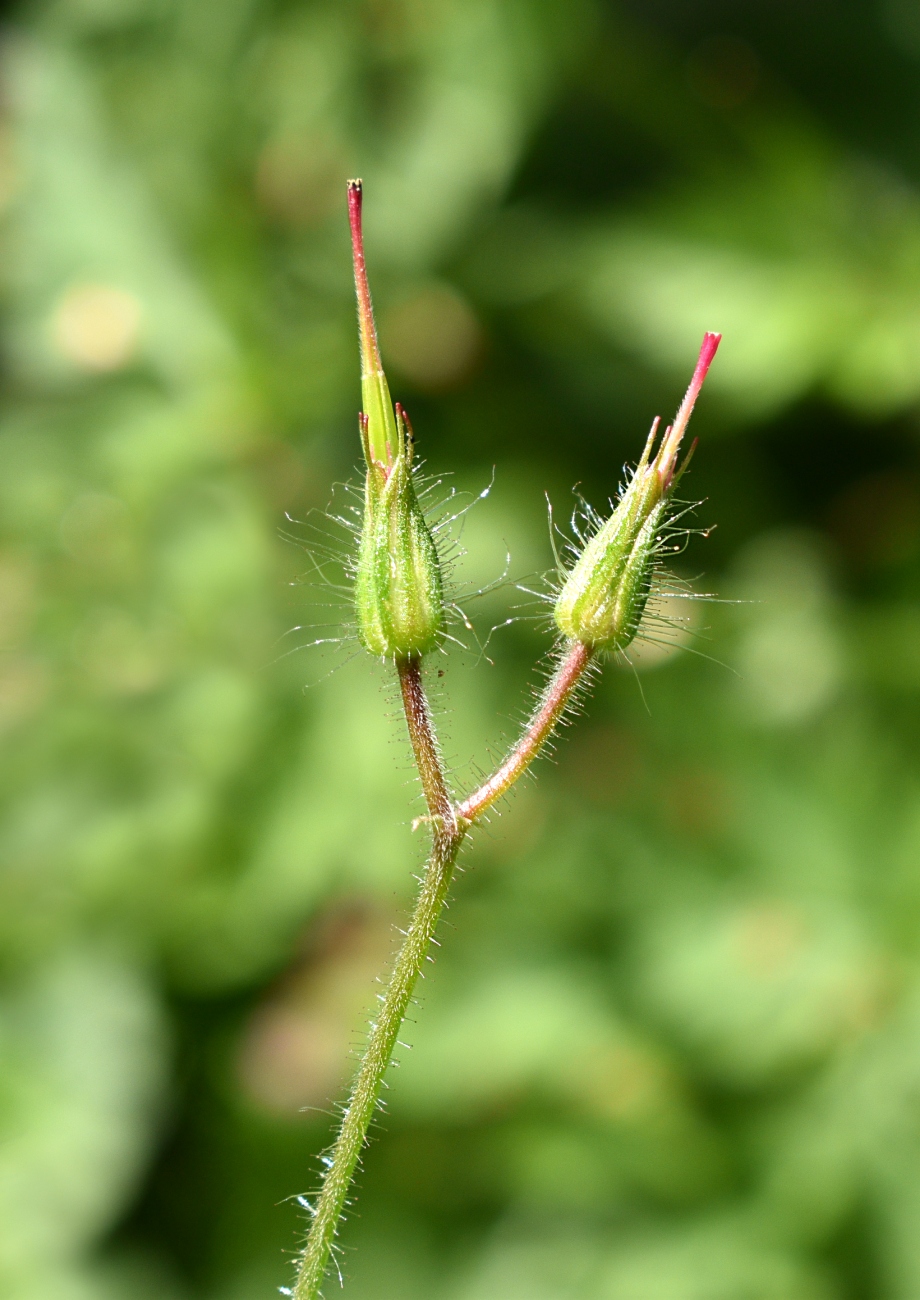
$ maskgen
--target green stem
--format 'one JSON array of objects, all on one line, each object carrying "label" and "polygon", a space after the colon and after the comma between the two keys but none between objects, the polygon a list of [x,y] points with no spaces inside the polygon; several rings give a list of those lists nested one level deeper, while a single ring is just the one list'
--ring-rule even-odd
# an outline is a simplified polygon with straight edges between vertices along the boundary
[{"label": "green stem", "polygon": [[319,1295],[339,1221],[345,1209],[350,1185],[376,1109],[397,1036],[431,942],[447,894],[462,836],[450,837],[436,836],[416,907],[376,1019],[372,1025],[367,1047],[351,1092],[300,1263],[300,1268],[293,1294],[296,1300],[312,1300]]},{"label": "green stem", "polygon": [[457,856],[468,825],[456,819],[443,773],[417,656],[397,661],[404,708],[416,764],[421,778],[432,829],[432,847],[415,909],[376,1018],[371,1027],[366,1050],[353,1085],[302,1256],[293,1294],[296,1300],[315,1300],[322,1285],[339,1222],[346,1207],[350,1185],[376,1109],[402,1021],[416,985],[446,899]]},{"label": "green stem", "polygon": [[416,905],[377,1015],[347,1103],[300,1262],[293,1300],[317,1300],[327,1268],[338,1226],[347,1205],[349,1190],[380,1096],[400,1028],[430,946],[449,888],[459,850],[469,828],[502,794],[506,793],[539,753],[559,721],[592,658],[592,651],[575,641],[568,646],[521,739],[493,777],[463,803],[453,805],[444,774],[417,655],[396,661],[408,730],[427,805],[433,843]]}]

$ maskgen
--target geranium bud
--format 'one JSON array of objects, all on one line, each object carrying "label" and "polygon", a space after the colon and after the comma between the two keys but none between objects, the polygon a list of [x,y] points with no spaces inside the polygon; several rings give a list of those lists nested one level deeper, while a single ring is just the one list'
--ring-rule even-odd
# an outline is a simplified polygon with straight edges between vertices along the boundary
[{"label": "geranium bud", "polygon": [[361,181],[351,181],[348,190],[361,349],[363,411],[360,418],[360,430],[367,469],[364,510],[355,580],[355,603],[360,640],[375,655],[400,658],[423,654],[435,647],[444,619],[443,593],[438,553],[416,494],[413,478],[413,435],[409,420],[398,403],[394,411],[381,361],[364,261],[361,221]]},{"label": "geranium bud", "polygon": [[722,335],[706,333],[693,378],[672,426],[668,427],[656,453],[652,455],[660,421],[655,419],[642,456],[612,515],[589,540],[567,577],[555,606],[555,620],[562,634],[593,649],[623,651],[637,635],[650,593],[655,564],[673,490],[690,456],[678,470],[677,458],[692,410]]}]

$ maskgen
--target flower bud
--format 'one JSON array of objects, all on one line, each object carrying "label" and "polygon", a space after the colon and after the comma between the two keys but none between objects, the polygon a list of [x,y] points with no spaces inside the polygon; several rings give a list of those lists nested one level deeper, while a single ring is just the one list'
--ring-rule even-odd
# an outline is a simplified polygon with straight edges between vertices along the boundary
[{"label": "flower bud", "polygon": [[613,513],[591,538],[566,578],[555,607],[555,621],[563,635],[597,650],[624,651],[637,635],[650,593],[655,564],[673,490],[690,457],[677,469],[678,453],[693,407],[722,336],[706,333],[694,375],[673,425],[668,427],[656,455],[652,455],[659,424],[656,417],[640,462]]},{"label": "flower bud", "polygon": [[[365,511],[356,570],[355,597],[359,633],[364,646],[375,655],[402,657],[422,654],[434,648],[443,620],[443,601],[439,562],[436,548],[415,493],[412,477],[412,430],[401,407],[397,403],[395,422],[398,450],[392,466],[387,469],[369,459],[366,486]],[[370,457],[368,417],[361,417],[366,456]]]},{"label": "flower bud", "polygon": [[367,470],[364,511],[355,576],[355,603],[359,635],[364,646],[375,655],[402,658],[422,654],[434,648],[445,617],[438,553],[416,494],[413,479],[413,434],[408,418],[399,404],[393,407],[382,366],[365,269],[361,225],[361,181],[351,181],[348,188],[361,347],[363,411],[359,421]]}]

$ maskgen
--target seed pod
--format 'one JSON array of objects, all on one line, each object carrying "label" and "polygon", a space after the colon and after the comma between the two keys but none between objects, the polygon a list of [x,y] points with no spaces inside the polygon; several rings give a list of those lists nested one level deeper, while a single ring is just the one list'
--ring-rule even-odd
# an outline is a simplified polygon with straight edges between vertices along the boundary
[{"label": "seed pod", "polygon": [[359,635],[364,646],[375,655],[398,658],[420,655],[434,648],[445,617],[439,556],[416,494],[413,478],[413,434],[408,418],[399,404],[393,407],[381,361],[365,268],[361,224],[361,181],[351,181],[348,188],[361,347],[363,406],[360,429],[367,468],[364,511],[355,578],[355,604]]},{"label": "seed pod", "polygon": [[610,518],[593,534],[565,580],[554,610],[557,626],[566,637],[597,650],[624,651],[637,635],[650,593],[655,563],[673,490],[689,459],[677,470],[678,453],[693,407],[722,336],[706,333],[694,375],[673,425],[668,427],[657,453],[651,457],[659,423],[656,418],[640,462]]},{"label": "seed pod", "polygon": [[[412,478],[412,431],[403,409],[397,403],[395,413],[398,453],[388,469],[368,459],[365,506],[355,582],[355,600],[360,638],[367,649],[375,655],[401,657],[423,654],[434,648],[443,622],[443,593],[437,552],[414,489]],[[366,456],[370,457],[367,416],[361,417]]]}]

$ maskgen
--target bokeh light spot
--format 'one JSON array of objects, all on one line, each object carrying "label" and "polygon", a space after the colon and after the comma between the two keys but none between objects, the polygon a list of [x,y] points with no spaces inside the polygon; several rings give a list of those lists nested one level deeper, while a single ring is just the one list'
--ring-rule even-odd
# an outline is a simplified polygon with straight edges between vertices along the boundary
[{"label": "bokeh light spot", "polygon": [[416,293],[391,307],[382,317],[381,334],[385,359],[422,390],[440,391],[457,386],[470,375],[481,353],[483,340],[480,326],[470,305],[457,291],[447,285],[433,284],[419,289]]},{"label": "bokeh light spot", "polygon": [[136,295],[113,285],[85,283],[73,286],[63,294],[53,311],[51,323],[52,340],[59,354],[79,369],[89,372],[105,373],[119,370],[135,357],[139,343],[143,316],[142,306]]}]

